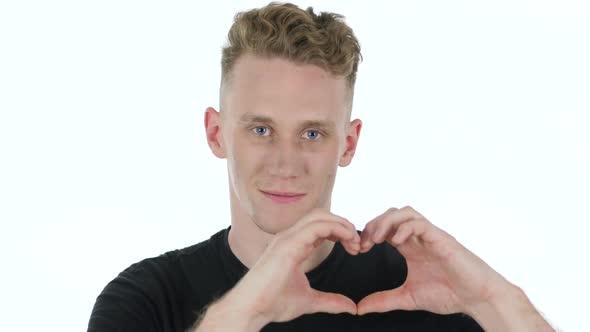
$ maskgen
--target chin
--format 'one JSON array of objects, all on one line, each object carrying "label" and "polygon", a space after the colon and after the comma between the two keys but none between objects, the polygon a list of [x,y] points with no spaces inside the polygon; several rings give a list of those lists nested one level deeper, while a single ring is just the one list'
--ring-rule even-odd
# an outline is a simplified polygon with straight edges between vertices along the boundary
[{"label": "chin", "polygon": [[279,213],[275,212],[273,213],[263,212],[259,214],[255,214],[252,218],[258,227],[265,232],[273,235],[285,230],[289,228],[301,219],[304,214],[288,213]]}]

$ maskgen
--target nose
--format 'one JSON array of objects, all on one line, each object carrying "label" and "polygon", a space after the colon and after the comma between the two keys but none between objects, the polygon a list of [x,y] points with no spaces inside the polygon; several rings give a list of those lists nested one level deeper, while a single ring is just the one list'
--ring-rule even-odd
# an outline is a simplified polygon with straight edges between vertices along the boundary
[{"label": "nose", "polygon": [[303,152],[300,145],[296,142],[285,140],[275,142],[271,149],[268,168],[270,175],[282,178],[293,178],[299,176],[303,171],[304,164],[303,159]]}]

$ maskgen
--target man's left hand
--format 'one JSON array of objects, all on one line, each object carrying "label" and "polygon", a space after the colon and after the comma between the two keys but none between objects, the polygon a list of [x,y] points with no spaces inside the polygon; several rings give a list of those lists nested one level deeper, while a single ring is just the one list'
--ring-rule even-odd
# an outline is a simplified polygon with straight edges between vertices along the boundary
[{"label": "man's left hand", "polygon": [[411,207],[405,207],[401,209],[391,208],[367,224],[361,234],[361,253],[367,252],[376,244],[386,241],[396,248],[406,259],[408,271],[406,280],[400,288],[378,292],[367,296],[357,304],[358,314],[396,310],[424,310],[441,314],[468,312],[472,309],[513,288],[514,286],[473,253],[464,247],[452,236],[438,228]]}]

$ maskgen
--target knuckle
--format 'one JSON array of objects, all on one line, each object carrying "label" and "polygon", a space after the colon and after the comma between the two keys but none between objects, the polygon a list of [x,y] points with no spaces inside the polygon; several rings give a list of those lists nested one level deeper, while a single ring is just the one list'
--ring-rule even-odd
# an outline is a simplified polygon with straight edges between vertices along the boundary
[{"label": "knuckle", "polygon": [[417,224],[424,225],[426,226],[430,224],[430,223],[427,219],[420,215],[419,215],[412,220]]},{"label": "knuckle", "polygon": [[374,221],[370,221],[372,222],[367,223],[364,227],[365,232],[370,232],[374,229],[375,225]]},{"label": "knuckle", "polygon": [[423,224],[425,220],[423,219],[425,218],[413,218],[409,220],[408,223],[411,223],[416,225]]},{"label": "knuckle", "polygon": [[398,232],[404,231],[404,232],[409,230],[410,232],[413,228],[413,226],[409,223],[403,223],[405,224],[401,224],[398,228]]},{"label": "knuckle", "polygon": [[416,212],[415,211],[411,206],[407,205],[405,206],[400,210],[412,212]]}]

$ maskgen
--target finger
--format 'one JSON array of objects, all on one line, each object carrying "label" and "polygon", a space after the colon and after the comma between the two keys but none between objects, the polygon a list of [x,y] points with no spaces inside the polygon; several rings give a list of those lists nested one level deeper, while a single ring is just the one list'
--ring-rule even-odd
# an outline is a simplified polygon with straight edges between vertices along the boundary
[{"label": "finger", "polygon": [[357,243],[360,247],[360,236],[358,233],[355,225],[347,219],[337,215],[331,213],[329,214],[335,218],[334,220],[341,222],[343,224],[354,233],[354,236],[351,241],[348,242],[353,243]]},{"label": "finger", "polygon": [[414,236],[424,243],[435,243],[441,241],[444,237],[453,238],[449,234],[440,229],[425,219],[416,219],[400,225],[395,233],[389,235],[388,240],[393,246],[398,246],[406,242],[410,237]]},{"label": "finger", "polygon": [[[352,240],[346,241],[332,236],[327,238],[327,240],[329,240],[333,242],[339,242],[343,247],[349,254],[354,255],[358,254],[360,251],[360,237],[356,231],[356,230],[353,231],[356,233]],[[315,247],[317,247],[322,243],[323,243],[325,239],[318,239],[315,243]]]},{"label": "finger", "polygon": [[410,228],[408,223],[400,225],[394,233],[393,237],[391,237],[391,244],[395,246],[398,246],[405,242],[409,236],[411,236],[412,232],[412,228],[411,227]]},{"label": "finger", "polygon": [[[328,220],[342,223],[345,226],[349,229],[354,233],[354,237],[350,240],[344,240],[333,238],[328,238],[328,240],[335,242],[340,242],[345,250],[352,255],[356,255],[360,250],[360,236],[356,230],[356,226],[347,219],[337,215],[325,210],[317,209],[309,215],[309,219],[311,220],[303,224],[308,224],[320,220]],[[325,239],[321,239],[316,242],[316,247],[320,245]]]},{"label": "finger", "polygon": [[367,252],[376,244],[372,240],[372,236],[380,219],[382,219],[386,213],[382,213],[382,214],[376,217],[366,224],[362,232],[360,237],[361,247],[361,252]]},{"label": "finger", "polygon": [[353,242],[347,241],[343,241],[336,237],[331,236],[326,239],[321,239],[323,238],[317,239],[314,243],[314,247],[316,248],[320,246],[325,240],[328,240],[334,242],[340,242],[343,247],[349,254],[353,255],[357,255],[360,251],[360,244]]},{"label": "finger", "polygon": [[424,219],[416,219],[402,224],[398,227],[394,234],[390,238],[393,245],[399,245],[403,243],[411,236],[415,236],[419,237],[423,236],[427,229],[427,223],[429,222]]},{"label": "finger", "polygon": [[285,247],[295,259],[297,263],[300,263],[309,257],[313,249],[323,241],[323,240],[331,238],[340,241],[350,241],[357,234],[339,222],[333,221],[318,221],[307,224],[300,232],[293,235],[293,240]]},{"label": "finger", "polygon": [[307,225],[313,222],[322,220],[339,222],[352,231],[357,234],[356,235],[351,242],[360,242],[360,237],[356,230],[356,226],[347,219],[322,209],[315,209],[305,218],[306,220],[301,223],[298,223],[292,232],[298,232]]},{"label": "finger", "polygon": [[396,231],[399,226],[403,223],[407,222],[414,219],[425,219],[422,215],[416,212],[413,208],[407,206],[401,209],[389,209],[383,218],[379,222],[371,236],[372,241],[376,243],[382,243],[392,231]]},{"label": "finger", "polygon": [[330,239],[332,241],[336,242],[340,242],[343,247],[349,254],[356,255],[360,250],[360,235],[359,235],[355,225],[345,219],[343,219],[343,223],[345,221],[344,225],[349,229],[350,229],[353,234],[353,235],[352,239],[348,240]]},{"label": "finger", "polygon": [[375,244],[372,240],[368,239],[370,240],[365,241],[362,245],[360,249],[360,253],[364,253],[368,252],[372,249]]},{"label": "finger", "polygon": [[358,243],[352,243],[345,241],[339,241],[343,248],[351,255],[355,255],[359,254],[360,250],[360,244]]},{"label": "finger", "polygon": [[361,247],[360,251],[363,253],[370,251],[375,244],[375,243],[372,238],[372,234],[377,225],[378,224],[374,223],[371,225],[367,225],[367,226],[363,231],[361,235]]},{"label": "finger", "polygon": [[319,312],[335,314],[342,313],[349,313],[353,315],[357,315],[357,305],[349,298],[341,294],[323,292],[312,289],[312,294],[310,306],[308,313],[317,313]]},{"label": "finger", "polygon": [[374,244],[374,243],[369,235],[371,231],[371,230],[368,228],[372,226],[366,225],[361,234],[361,240],[360,238],[361,248],[361,252],[366,252],[370,250]]},{"label": "finger", "polygon": [[380,313],[395,310],[417,310],[414,300],[404,286],[400,287],[395,289],[382,291],[371,294],[362,299],[357,305],[357,314],[361,315],[372,312]]}]

